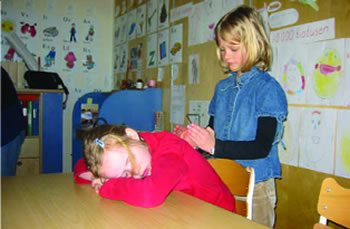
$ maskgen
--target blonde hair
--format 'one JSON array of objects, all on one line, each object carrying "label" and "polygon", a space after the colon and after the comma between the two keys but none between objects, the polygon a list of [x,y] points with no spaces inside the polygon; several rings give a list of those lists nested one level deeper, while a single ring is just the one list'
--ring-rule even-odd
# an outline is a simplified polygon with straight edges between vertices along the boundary
[{"label": "blonde hair", "polygon": [[114,146],[119,144],[125,148],[128,154],[129,159],[132,166],[132,176],[135,168],[135,160],[134,156],[130,150],[129,146],[137,143],[146,145],[145,143],[137,141],[127,136],[125,130],[128,127],[124,125],[111,125],[105,124],[96,127],[89,131],[84,137],[83,153],[86,164],[92,173],[96,177],[100,177],[99,173],[99,169],[103,160],[104,150],[108,150],[112,145],[106,144],[102,147],[96,143],[96,139],[100,140],[104,143],[107,139],[111,138],[117,141],[113,145]]},{"label": "blonde hair", "polygon": [[241,46],[241,50],[245,50],[247,59],[240,68],[240,72],[248,72],[255,64],[262,71],[268,71],[272,61],[272,52],[269,40],[265,30],[261,16],[255,9],[248,6],[243,5],[239,7],[223,16],[216,25],[215,30],[217,49],[217,54],[220,62],[225,71],[229,71],[229,68],[220,55],[220,49],[218,39],[218,37],[230,43],[233,41],[239,42]]}]

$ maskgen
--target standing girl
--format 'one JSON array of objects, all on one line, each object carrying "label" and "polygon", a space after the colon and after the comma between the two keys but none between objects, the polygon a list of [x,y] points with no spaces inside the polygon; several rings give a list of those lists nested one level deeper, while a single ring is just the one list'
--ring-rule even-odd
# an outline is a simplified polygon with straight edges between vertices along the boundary
[{"label": "standing girl", "polygon": [[281,138],[283,130],[283,123],[287,115],[287,103],[284,91],[276,80],[267,73],[271,63],[272,53],[269,41],[265,31],[261,17],[255,9],[247,6],[241,6],[222,17],[215,28],[217,51],[219,60],[224,70],[229,73],[228,77],[220,81],[217,85],[209,107],[210,120],[207,129],[194,124],[189,125],[187,129],[177,126],[174,131],[178,135],[184,138],[192,144],[218,158],[227,158],[232,159],[245,167],[253,167],[256,174],[255,187],[253,203],[253,220],[273,228],[275,217],[274,209],[276,203],[275,178],[281,178],[281,172],[277,145]]}]

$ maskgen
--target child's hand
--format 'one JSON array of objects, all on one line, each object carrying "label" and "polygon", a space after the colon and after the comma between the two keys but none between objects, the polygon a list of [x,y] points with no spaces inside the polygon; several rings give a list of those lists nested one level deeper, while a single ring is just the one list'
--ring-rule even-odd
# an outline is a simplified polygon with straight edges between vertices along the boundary
[{"label": "child's hand", "polygon": [[78,175],[80,177],[83,179],[87,180],[92,181],[94,178],[93,174],[89,171],[85,172],[84,172]]},{"label": "child's hand", "polygon": [[95,191],[97,195],[98,193],[99,195],[100,188],[102,187],[103,183],[107,181],[108,180],[106,180],[102,178],[95,178],[93,179],[91,184]]},{"label": "child's hand", "polygon": [[195,142],[189,137],[188,130],[186,127],[179,125],[177,125],[174,129],[173,133],[181,138],[187,142],[193,147],[196,147],[197,146]]},{"label": "child's hand", "polygon": [[210,153],[212,149],[215,145],[215,132],[212,128],[208,127],[207,128],[203,128],[200,126],[193,123],[188,126],[188,138],[189,138],[201,149]]}]

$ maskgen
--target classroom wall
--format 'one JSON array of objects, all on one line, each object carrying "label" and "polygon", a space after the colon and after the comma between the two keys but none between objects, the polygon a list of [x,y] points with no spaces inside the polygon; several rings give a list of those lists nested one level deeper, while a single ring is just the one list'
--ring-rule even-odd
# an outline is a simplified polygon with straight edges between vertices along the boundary
[{"label": "classroom wall", "polygon": [[[329,123],[329,128],[323,131],[328,132],[335,131],[329,135],[332,139],[332,146],[330,152],[319,152],[328,155],[333,155],[330,173],[320,172],[322,166],[316,164],[315,168],[305,168],[299,164],[300,160],[300,142],[295,143],[294,150],[299,159],[292,165],[288,163],[282,163],[282,179],[277,180],[277,191],[278,199],[276,211],[277,215],[275,228],[312,228],[314,223],[318,222],[319,218],[317,211],[317,202],[322,180],[327,177],[333,177],[341,184],[349,188],[350,182],[346,173],[341,176],[335,176],[336,154],[339,147],[336,142],[337,130],[340,121],[336,118],[335,120],[323,120]],[[134,80],[141,78],[145,81],[152,79],[157,80],[160,68],[164,73],[164,79],[157,82],[159,87],[162,87],[164,92],[163,99],[164,129],[171,132],[176,123],[170,122],[172,85],[185,85],[185,114],[189,113],[189,101],[194,100],[210,101],[217,82],[225,76],[218,64],[215,52],[215,43],[210,41],[192,46],[188,45],[188,35],[189,19],[186,17],[170,24],[169,27],[179,24],[183,24],[183,61],[178,64],[179,72],[177,79],[171,80],[171,64],[164,66],[152,68],[148,68],[143,64],[141,76],[136,72],[129,72],[129,79]],[[281,3],[281,7],[275,13],[291,8],[290,21],[298,13],[296,21],[288,25],[275,28],[268,28],[271,32],[299,25],[320,21],[325,19],[334,18],[335,33],[331,40],[350,37],[350,28],[347,24],[350,13],[350,2],[346,0],[328,0],[316,1],[317,10],[301,1],[283,0],[279,1],[267,0],[251,0],[243,2],[252,5],[259,9],[266,7],[273,2]],[[303,109],[327,109],[335,113],[349,110],[349,103],[341,104],[326,101],[319,104],[308,101],[302,102],[296,102],[290,99],[289,104],[290,119],[294,114],[295,110],[300,110],[301,114]],[[189,56],[193,54],[199,54],[200,84],[189,84],[188,78]],[[116,5],[122,9],[124,4],[126,11],[117,15],[116,18],[138,7],[148,1],[128,1],[116,0]],[[143,43],[143,51],[142,62],[146,63],[146,51],[147,35],[143,37],[134,39],[128,43],[129,51],[139,43]],[[169,0],[170,9],[179,7],[191,2],[197,4],[203,1],[175,0]],[[297,138],[307,136],[308,132],[300,128],[303,122],[299,120]],[[272,68],[271,72],[281,83],[281,73]],[[125,73],[115,73],[116,79],[125,79]],[[293,148],[288,145],[284,153],[288,155]],[[309,56],[316,50],[310,50],[304,56]],[[300,120],[309,121],[302,114]],[[277,54],[282,56],[286,53],[282,50]],[[188,122],[185,118],[183,124],[187,126]],[[336,228],[342,228],[334,224],[329,224]],[[348,126],[348,122],[343,122],[344,126]],[[283,139],[289,144],[291,140]],[[348,53],[341,58],[348,57]],[[117,83],[116,88],[121,85]]]},{"label": "classroom wall", "polygon": [[[16,30],[18,35],[25,38],[24,43],[30,44],[31,51],[37,55],[36,59],[41,55],[41,67],[45,65],[44,58],[48,51],[47,46],[56,46],[56,63],[48,68],[43,67],[45,71],[53,71],[58,73],[68,88],[70,93],[65,111],[64,109],[63,142],[63,172],[72,172],[72,111],[75,101],[81,96],[86,93],[94,91],[110,91],[113,87],[113,51],[111,48],[113,45],[113,26],[114,4],[114,0],[103,0],[99,1],[91,0],[76,0],[74,1],[64,0],[2,0],[2,20],[10,19],[16,22]],[[65,35],[53,43],[43,41],[43,27],[48,27],[43,21],[44,14],[49,21],[59,29],[58,36]],[[64,21],[68,18],[75,22],[77,31],[77,42],[64,42],[63,39],[67,40],[68,33]],[[21,33],[18,27],[22,26],[21,21],[32,24],[36,23],[36,27],[37,33],[35,37],[31,37],[26,34]],[[65,65],[62,54],[68,50],[74,51],[77,57],[74,68],[70,69]],[[85,36],[87,29],[86,27],[88,23],[93,24],[95,33],[92,41],[86,41]],[[88,53],[93,54],[94,67],[88,70],[85,64]],[[7,50],[2,38],[2,55]],[[14,60],[20,60],[18,57]]]},{"label": "classroom wall", "polygon": [[[350,188],[350,183],[349,174],[342,176],[335,176],[334,171],[340,166],[334,162],[335,166],[330,173],[325,173],[303,168],[300,165],[300,154],[306,152],[298,148],[299,164],[294,165],[282,164],[282,179],[277,180],[277,195],[278,193],[277,211],[276,228],[312,228],[313,224],[319,220],[319,215],[317,212],[317,202],[321,184],[323,179],[327,177],[332,177],[345,187]],[[310,5],[303,4],[297,1],[282,0],[282,5],[279,11],[292,8],[296,9],[299,13],[299,17],[296,23],[286,26],[270,30],[273,31],[331,18],[335,18],[335,39],[340,38],[346,38],[350,37],[350,29],[346,22],[349,21],[350,3],[348,0],[340,0],[336,1],[328,0],[317,1],[318,10],[313,9]],[[310,99],[305,103],[289,102],[289,113],[304,109],[327,109],[338,113],[349,110],[348,103],[341,105],[335,103],[323,104],[311,104]],[[330,155],[334,155],[334,161],[339,157],[339,145],[335,144],[329,152],[322,152],[322,147],[319,151],[320,154],[324,153],[325,156]],[[253,3],[257,8],[261,8],[275,1],[266,1],[254,0]],[[325,132],[334,130],[334,126],[339,129],[339,125],[348,126],[349,121],[339,124],[339,119],[338,122],[331,123],[329,127]],[[304,129],[300,128],[298,136],[305,136]],[[340,136],[336,130],[331,136],[336,138]],[[343,228],[330,222],[329,225],[335,228]],[[348,73],[343,72],[343,77],[349,77]],[[301,116],[301,122],[305,121],[306,117]],[[347,52],[342,58],[349,58]],[[345,67],[350,68],[347,64]],[[310,52],[305,54],[310,55]],[[344,89],[349,91],[349,88]],[[327,120],[322,121],[327,123]]]}]

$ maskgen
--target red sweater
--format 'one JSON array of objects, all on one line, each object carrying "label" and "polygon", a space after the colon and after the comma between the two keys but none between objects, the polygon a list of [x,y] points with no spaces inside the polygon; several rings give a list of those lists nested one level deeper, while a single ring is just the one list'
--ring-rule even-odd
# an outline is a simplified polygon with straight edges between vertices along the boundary
[{"label": "red sweater", "polygon": [[[144,207],[154,207],[163,203],[172,190],[181,191],[218,206],[233,212],[235,211],[235,205],[234,198],[227,187],[222,181],[204,157],[195,150],[186,142],[175,135],[168,132],[160,132],[158,133],[140,133],[140,135],[146,142],[152,156],[152,175],[143,179],[123,178],[110,179],[104,183],[99,192],[100,196],[106,198],[116,200],[122,200],[132,205]],[[88,171],[85,164],[84,160],[80,159],[77,163],[74,169],[74,174],[76,183],[90,183],[90,181],[82,179],[79,174]]]}]

